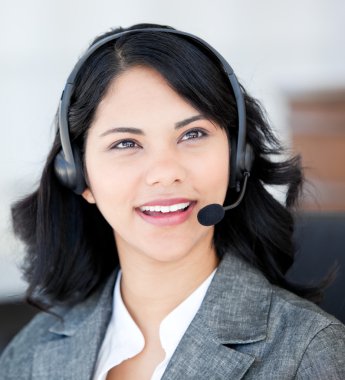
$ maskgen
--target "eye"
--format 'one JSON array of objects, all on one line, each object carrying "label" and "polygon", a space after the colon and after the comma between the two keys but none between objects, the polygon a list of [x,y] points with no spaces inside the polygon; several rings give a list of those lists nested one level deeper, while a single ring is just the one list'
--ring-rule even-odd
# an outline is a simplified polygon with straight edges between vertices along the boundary
[{"label": "eye", "polygon": [[135,149],[140,147],[135,141],[131,140],[122,140],[115,143],[110,146],[110,149],[116,149],[120,150],[131,149]]},{"label": "eye", "polygon": [[207,136],[207,134],[204,130],[200,129],[193,129],[188,131],[182,136],[181,141],[183,141],[195,139],[199,139],[203,137]]}]

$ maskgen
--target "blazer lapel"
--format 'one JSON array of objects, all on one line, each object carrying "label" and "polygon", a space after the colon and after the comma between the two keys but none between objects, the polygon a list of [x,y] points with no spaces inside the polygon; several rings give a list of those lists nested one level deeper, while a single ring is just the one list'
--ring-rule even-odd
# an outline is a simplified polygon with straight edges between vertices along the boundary
[{"label": "blazer lapel", "polygon": [[59,320],[49,329],[50,334],[48,338],[47,342],[41,343],[35,350],[33,365],[32,378],[36,380],[56,379],[71,380],[90,379],[92,375],[97,358],[98,352],[104,336],[112,310],[112,294],[115,276],[111,276],[102,291],[98,291],[86,301],[77,305],[72,308]]},{"label": "blazer lapel", "polygon": [[230,379],[234,380],[241,379],[255,361],[254,355],[241,352],[240,346],[260,341],[266,339],[268,318],[272,291],[268,282],[260,272],[240,258],[228,252],[222,259],[201,306],[178,346],[161,380],[186,379]]},{"label": "blazer lapel", "polygon": [[169,364],[161,380],[199,379],[197,380],[223,379],[229,379],[236,380],[242,378],[254,361],[254,358],[227,347],[221,344],[217,338],[209,331],[205,330],[205,325],[201,326],[201,321],[197,322],[193,322],[186,332],[181,342]]}]

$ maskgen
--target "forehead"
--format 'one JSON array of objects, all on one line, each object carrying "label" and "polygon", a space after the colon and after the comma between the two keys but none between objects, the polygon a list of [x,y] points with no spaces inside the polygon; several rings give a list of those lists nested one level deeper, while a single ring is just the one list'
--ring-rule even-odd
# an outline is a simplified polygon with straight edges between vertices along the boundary
[{"label": "forehead", "polygon": [[171,87],[162,75],[152,68],[141,66],[136,66],[127,70],[115,78],[111,83],[104,97],[97,108],[94,121],[95,126],[111,121],[114,123],[140,123],[141,127],[148,123],[175,122],[191,116],[199,112],[176,92]]}]

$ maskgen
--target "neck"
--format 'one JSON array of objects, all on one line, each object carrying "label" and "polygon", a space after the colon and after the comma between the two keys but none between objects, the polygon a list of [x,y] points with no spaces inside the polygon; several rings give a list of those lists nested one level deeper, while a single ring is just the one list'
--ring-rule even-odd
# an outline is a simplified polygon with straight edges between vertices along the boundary
[{"label": "neck", "polygon": [[211,274],[218,264],[218,259],[214,247],[208,247],[203,251],[199,250],[193,254],[187,255],[182,259],[177,261],[161,262],[150,259],[140,254],[127,252],[123,255],[119,249],[119,254],[122,272],[121,287],[121,292],[123,300],[130,314],[144,334],[158,328],[162,320],[185,299]]}]

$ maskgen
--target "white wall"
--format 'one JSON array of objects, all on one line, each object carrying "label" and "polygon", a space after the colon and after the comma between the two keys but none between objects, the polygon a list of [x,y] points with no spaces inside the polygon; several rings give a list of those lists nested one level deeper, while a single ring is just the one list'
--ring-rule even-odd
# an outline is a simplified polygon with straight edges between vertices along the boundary
[{"label": "white wall", "polygon": [[9,204],[35,186],[53,135],[52,121],[66,77],[79,56],[94,36],[116,26],[127,26],[140,22],[151,22],[165,24],[199,35],[217,48],[229,61],[240,79],[251,93],[263,101],[274,125],[284,140],[288,142],[289,132],[286,126],[286,94],[292,91],[345,87],[345,51],[344,47],[345,25],[345,2],[341,0],[293,0],[287,1],[265,0],[178,0],[172,1],[156,0],[49,0],[3,0],[1,4],[0,23],[0,103],[1,107],[0,174],[0,296],[18,294],[24,289],[16,265],[22,257],[23,249],[12,237],[9,221]]}]

